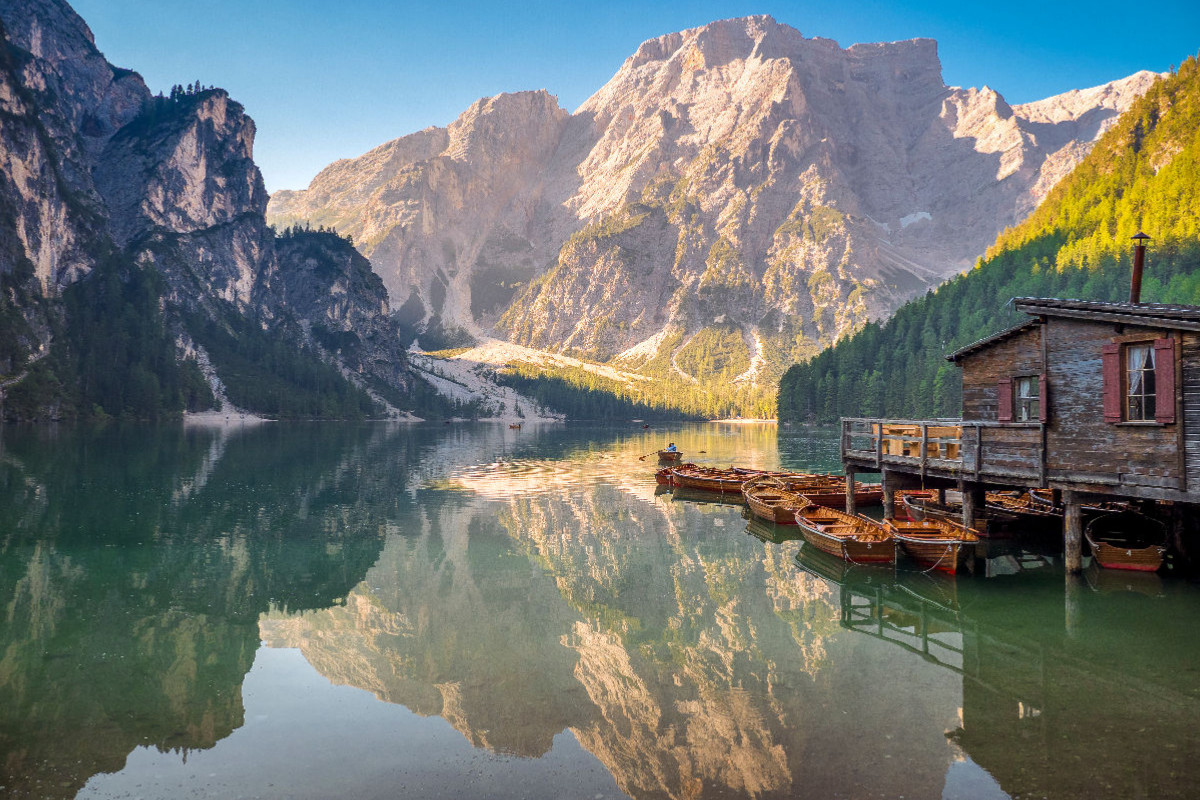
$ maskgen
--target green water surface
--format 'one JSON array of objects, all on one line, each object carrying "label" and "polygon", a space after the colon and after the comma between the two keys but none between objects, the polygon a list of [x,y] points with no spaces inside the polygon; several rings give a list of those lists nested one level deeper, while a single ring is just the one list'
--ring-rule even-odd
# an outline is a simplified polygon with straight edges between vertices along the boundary
[{"label": "green water surface", "polygon": [[691,461],[802,470],[837,470],[837,431],[713,424],[651,429],[632,423],[606,426],[354,425],[330,423],[211,428],[6,429],[0,435],[0,796],[27,798],[784,798],[1200,797],[1200,590],[1185,580],[1098,570],[1065,580],[1057,535],[1043,533],[983,546],[972,574],[948,579],[903,562],[894,568],[850,567],[805,548],[792,529],[750,524],[737,505],[694,502],[655,492],[653,451],[673,440]]}]

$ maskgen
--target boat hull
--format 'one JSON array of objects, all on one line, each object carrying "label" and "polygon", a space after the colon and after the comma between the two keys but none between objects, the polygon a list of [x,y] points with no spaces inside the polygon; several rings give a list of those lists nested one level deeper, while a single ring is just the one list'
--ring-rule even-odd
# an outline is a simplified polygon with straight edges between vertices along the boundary
[{"label": "boat hull", "polygon": [[734,468],[728,469],[697,468],[689,469],[685,466],[672,469],[672,479],[673,485],[698,491],[716,494],[741,494],[743,484],[751,478],[766,474],[764,471]]},{"label": "boat hull", "polygon": [[[814,504],[829,508],[838,508],[845,507],[846,493],[844,488],[839,489],[834,488],[814,491],[798,491],[805,497]],[[863,507],[881,505],[883,494],[882,487],[877,488],[860,488],[855,490],[854,495],[856,506]]]},{"label": "boat hull", "polygon": [[[915,521],[937,520],[953,523],[960,523],[962,519],[962,505],[942,504],[933,499],[906,493],[903,498],[904,505],[909,518]],[[976,512],[973,530],[981,537],[1002,537],[1011,535],[1011,530],[1018,521],[1017,515],[989,507]]]},{"label": "boat hull", "polygon": [[1104,568],[1111,569],[1145,572],[1156,572],[1162,566],[1166,550],[1166,529],[1164,524],[1150,517],[1135,512],[1119,512],[1099,516],[1088,523],[1084,533],[1094,559]]},{"label": "boat hull", "polygon": [[954,574],[964,568],[980,539],[975,529],[969,529],[956,522],[929,518],[922,521],[889,520],[887,524],[898,547],[910,558],[929,569]]},{"label": "boat hull", "polygon": [[[821,551],[853,563],[895,563],[895,544],[889,535],[868,534],[853,530],[866,521],[835,511],[824,511],[819,514],[812,513],[814,506],[796,512],[796,521],[806,542]],[[833,515],[824,518],[823,514]]]},{"label": "boat hull", "polygon": [[945,540],[934,537],[926,538],[911,537],[900,534],[894,534],[897,543],[906,555],[921,565],[950,574],[956,574],[966,566],[967,544],[960,540]]},{"label": "boat hull", "polygon": [[780,496],[777,501],[772,498],[743,491],[744,498],[753,515],[762,520],[779,525],[796,525],[795,510],[795,505],[790,503],[787,497]]},{"label": "boat hull", "polygon": [[660,450],[658,453],[658,458],[661,463],[678,463],[682,461],[683,452],[677,451],[670,451]]},{"label": "boat hull", "polygon": [[1162,566],[1166,548],[1162,545],[1153,545],[1141,548],[1124,548],[1101,542],[1093,541],[1091,537],[1087,537],[1093,558],[1104,568],[1109,569],[1145,572],[1157,572]]}]

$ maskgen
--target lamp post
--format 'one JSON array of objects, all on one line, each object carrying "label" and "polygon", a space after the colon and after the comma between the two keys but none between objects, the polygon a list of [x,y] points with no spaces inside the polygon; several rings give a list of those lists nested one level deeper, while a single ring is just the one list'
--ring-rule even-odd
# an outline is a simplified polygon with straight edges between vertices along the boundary
[{"label": "lamp post", "polygon": [[1129,302],[1134,305],[1140,302],[1141,283],[1145,260],[1146,243],[1152,238],[1143,232],[1139,232],[1131,238],[1135,243]]}]

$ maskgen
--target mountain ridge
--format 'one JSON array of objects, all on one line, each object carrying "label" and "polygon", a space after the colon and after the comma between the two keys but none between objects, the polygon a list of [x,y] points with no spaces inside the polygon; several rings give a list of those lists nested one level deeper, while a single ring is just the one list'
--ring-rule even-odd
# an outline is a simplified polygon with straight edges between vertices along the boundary
[{"label": "mountain ridge", "polygon": [[1129,238],[1141,230],[1152,236],[1141,296],[1145,302],[1200,305],[1200,216],[1192,199],[1200,194],[1200,70],[1193,56],[1138,99],[1077,166],[1022,223],[1002,232],[973,271],[904,306],[883,325],[872,324],[806,363],[791,367],[780,382],[778,405],[781,420],[833,422],[840,416],[949,417],[961,413],[959,380],[944,355],[1026,318],[1003,303],[1009,298],[1039,296],[1121,301],[1128,297],[1131,253]]},{"label": "mountain ridge", "polygon": [[[6,417],[25,420],[99,416],[155,417],[211,408],[226,396],[250,411],[285,416],[368,415],[405,405],[413,384],[382,282],[344,280],[358,268],[346,240],[277,242],[265,220],[268,196],[253,158],[254,122],[224,90],[194,84],[154,96],[137,73],[107,63],[83,19],[63,0],[9,0],[0,11],[0,241],[0,404]],[[302,260],[316,257],[323,269],[292,269],[279,253]],[[346,334],[321,339],[313,330]],[[288,282],[305,281],[307,292]],[[345,304],[369,313],[348,313]]]},{"label": "mountain ridge", "polygon": [[[697,363],[698,382],[717,377],[690,343],[720,341],[749,383],[769,385],[784,368],[973,264],[1000,231],[1024,217],[1128,104],[1158,77],[1151,73],[1014,107],[993,90],[964,90],[944,85],[934,40],[840,46],[828,39],[810,39],[767,15],[721,21],[644,41],[608,82],[568,115],[545,90],[479,100],[447,129],[427,129],[326,168],[305,190],[273,194],[267,216],[277,224],[326,224],[350,232],[383,278],[393,301],[434,347],[498,336],[523,345],[606,362],[623,353],[653,351],[647,362]],[[455,150],[441,131],[470,130],[474,144],[486,138],[482,123],[512,139],[515,130],[528,131],[546,146],[517,152],[498,137],[487,164],[485,149]],[[518,115],[497,107],[518,97],[538,113]],[[456,185],[441,179],[449,164],[455,165]],[[655,373],[660,379],[679,374],[674,368]]]}]

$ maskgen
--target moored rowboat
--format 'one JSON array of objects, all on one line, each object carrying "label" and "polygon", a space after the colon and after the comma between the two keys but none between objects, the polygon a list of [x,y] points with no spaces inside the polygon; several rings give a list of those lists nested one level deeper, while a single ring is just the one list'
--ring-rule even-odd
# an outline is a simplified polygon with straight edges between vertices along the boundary
[{"label": "moored rowboat", "polygon": [[886,524],[899,547],[910,557],[919,563],[934,569],[953,574],[962,568],[979,538],[976,532],[952,521],[928,518],[923,521],[903,520],[888,520]]},{"label": "moored rowboat", "polygon": [[810,504],[795,511],[796,520],[807,543],[825,552],[854,563],[893,563],[895,559],[895,546],[890,532],[879,522],[857,515],[850,515],[833,508]]},{"label": "moored rowboat", "polygon": [[[811,502],[817,505],[833,508],[844,507],[846,498],[846,488],[844,483],[839,486],[827,486],[808,489],[800,489],[800,493]],[[882,486],[871,484],[865,484],[856,482],[854,494],[856,506],[863,507],[882,504],[883,495]]]},{"label": "moored rowboat", "polygon": [[[939,520],[960,524],[962,517],[962,503],[940,503],[932,497],[924,497],[915,493],[904,493],[903,502],[909,518],[914,521]],[[990,503],[985,508],[976,510],[974,532],[980,536],[995,536],[1006,532],[1019,522],[1019,517],[1015,514],[997,508]]]},{"label": "moored rowboat", "polygon": [[672,486],[673,484],[671,467],[664,467],[657,470],[655,474],[656,483],[661,486]]},{"label": "moored rowboat", "polygon": [[795,512],[797,508],[807,504],[803,497],[796,492],[785,488],[785,483],[775,476],[763,475],[749,479],[742,485],[742,495],[752,514],[758,518],[778,525],[796,525]]},{"label": "moored rowboat", "polygon": [[1159,570],[1162,565],[1165,552],[1166,527],[1161,521],[1130,510],[1097,516],[1087,524],[1084,535],[1091,549],[1093,557],[1103,568],[1152,572]]},{"label": "moored rowboat", "polygon": [[698,466],[694,464],[686,464],[671,469],[672,482],[674,486],[721,494],[731,493],[740,495],[742,484],[751,478],[769,473],[763,470],[759,470],[731,467],[726,469]]}]

